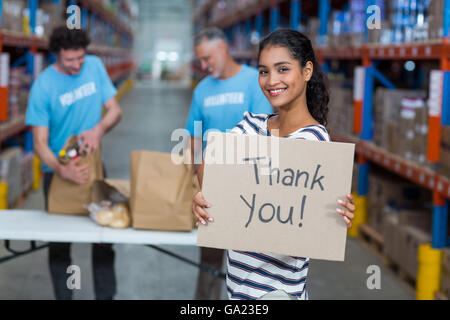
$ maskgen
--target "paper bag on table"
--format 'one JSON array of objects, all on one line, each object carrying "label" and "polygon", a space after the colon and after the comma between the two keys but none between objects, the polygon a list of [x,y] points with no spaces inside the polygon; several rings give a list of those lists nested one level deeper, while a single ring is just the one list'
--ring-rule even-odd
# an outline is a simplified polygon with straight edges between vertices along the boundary
[{"label": "paper bag on table", "polygon": [[[87,183],[83,184],[77,184],[63,178],[56,173],[53,176],[48,197],[48,213],[54,213],[65,214],[86,215],[90,214],[84,206],[91,202],[91,193],[92,185],[95,180],[103,179],[103,168],[101,158],[101,153],[100,149],[98,149],[90,154],[82,154],[81,157],[82,158],[78,165],[88,164],[90,175]],[[65,146],[74,143],[75,136],[71,136],[66,143]]]},{"label": "paper bag on table", "polygon": [[177,161],[173,162],[170,154],[150,151],[132,151],[131,155],[130,192],[130,203],[132,218],[132,224],[134,228],[139,229],[171,230],[175,231],[180,230],[192,230],[194,226],[194,221],[191,208],[193,195],[198,188],[195,184],[191,165],[184,164],[181,156],[173,155],[171,156]]}]

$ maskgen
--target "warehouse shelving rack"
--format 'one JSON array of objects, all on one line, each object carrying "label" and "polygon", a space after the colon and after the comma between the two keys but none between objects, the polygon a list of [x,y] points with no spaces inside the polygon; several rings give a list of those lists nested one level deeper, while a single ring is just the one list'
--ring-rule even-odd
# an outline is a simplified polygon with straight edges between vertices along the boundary
[{"label": "warehouse shelving rack", "polygon": [[[372,113],[374,82],[375,77],[389,87],[390,81],[382,76],[375,68],[372,62],[376,60],[438,60],[443,74],[441,111],[439,116],[430,116],[427,161],[436,164],[439,160],[440,130],[441,125],[450,125],[450,47],[449,36],[450,14],[450,0],[445,0],[444,18],[443,23],[444,36],[441,40],[424,43],[412,43],[397,45],[379,45],[364,43],[360,47],[348,48],[328,48],[323,46],[328,30],[328,17],[332,6],[337,7],[342,6],[346,1],[321,0],[317,1],[285,0],[259,0],[251,7],[233,12],[217,21],[202,23],[202,17],[207,16],[209,11],[217,4],[217,0],[206,1],[194,14],[194,23],[199,27],[216,26],[224,29],[231,38],[236,28],[242,28],[248,40],[252,29],[256,30],[260,35],[264,35],[264,19],[268,17],[268,31],[274,31],[280,24],[280,7],[289,5],[289,28],[298,29],[302,12],[318,12],[319,21],[318,44],[316,50],[319,61],[323,63],[330,59],[361,61],[364,75],[362,80],[363,94],[361,101],[355,101],[354,105],[355,111],[354,136],[334,135],[333,140],[355,143],[358,163],[358,197],[367,198],[368,188],[369,163],[372,162],[382,166],[393,173],[403,177],[433,192],[432,244],[433,248],[442,248],[450,245],[450,241],[447,237],[448,212],[450,195],[450,180],[435,170],[426,168],[390,153],[372,143],[372,128],[373,124]],[[255,52],[251,51],[231,52],[237,60],[248,61],[255,58]],[[374,4],[372,0],[366,0],[366,6]],[[264,14],[268,9],[270,14]]]},{"label": "warehouse shelving rack", "polygon": [[[105,58],[105,65],[108,73],[113,83],[118,84],[122,82],[127,83],[124,87],[130,88],[128,79],[132,70],[134,70],[134,65],[131,54],[131,47],[133,39],[133,33],[131,29],[120,21],[117,16],[108,11],[98,0],[67,1],[68,5],[79,5],[81,9],[81,22],[83,28],[87,27],[88,16],[91,15],[109,25],[108,32],[111,33],[118,32],[125,40],[126,47],[120,48],[101,45],[89,45],[88,52]],[[36,14],[39,3],[39,0],[28,0],[28,5],[30,9],[30,26],[31,34],[27,35],[23,33],[0,29],[0,53],[9,50],[6,48],[23,48],[26,52],[23,59],[27,66],[27,70],[32,73],[34,62],[34,58],[37,53],[48,53],[48,38],[35,36]],[[24,116],[20,116],[10,122],[0,124],[0,143],[9,138],[25,131],[30,134],[24,122]],[[107,63],[108,59],[117,60],[121,62]],[[123,8],[125,13],[131,16],[130,11]],[[3,103],[0,108],[7,108],[7,104]],[[64,0],[53,0],[56,4]],[[0,14],[3,2],[0,0]],[[7,90],[5,94],[7,97]]]},{"label": "warehouse shelving rack", "polygon": [[[114,35],[120,37],[122,47],[115,47],[91,44],[87,49],[88,53],[97,55],[101,58],[112,81],[118,88],[117,99],[121,98],[134,84],[132,73],[135,68],[131,51],[133,40],[133,32],[131,28],[123,23],[118,15],[112,13],[98,0],[70,0],[53,0],[53,4],[59,4],[63,1],[68,5],[78,5],[81,10],[81,27],[87,29],[89,20],[102,24],[107,28],[106,39]],[[30,10],[29,29],[32,34],[27,34],[0,29],[0,57],[3,52],[22,50],[26,53],[12,64],[16,67],[25,63],[27,71],[34,79],[36,75],[35,66],[36,60],[45,56],[50,61],[54,61],[54,57],[49,52],[48,41],[47,37],[38,37],[35,32],[36,22],[36,15],[40,0],[28,0],[28,6]],[[8,139],[24,133],[24,149],[26,153],[33,152],[33,141],[31,129],[25,125],[25,115],[21,115],[12,119],[2,118],[6,122],[0,123],[0,151],[2,143]],[[8,80],[6,76],[0,88],[0,114],[7,115],[8,105]],[[38,189],[40,185],[40,165],[39,160],[36,156],[33,163],[34,170],[32,189]],[[131,19],[131,9],[123,6],[119,10]],[[2,16],[3,1],[0,0],[0,21]],[[1,201],[5,206],[7,201]],[[2,191],[5,186],[1,185]]]}]

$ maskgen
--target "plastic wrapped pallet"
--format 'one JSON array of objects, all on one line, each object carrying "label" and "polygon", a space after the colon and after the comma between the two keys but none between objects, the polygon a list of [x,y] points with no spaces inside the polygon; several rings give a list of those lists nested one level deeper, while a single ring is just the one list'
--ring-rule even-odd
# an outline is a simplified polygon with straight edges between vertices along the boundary
[{"label": "plastic wrapped pallet", "polygon": [[22,152],[21,148],[17,147],[13,147],[5,150],[0,153],[0,181],[8,183],[8,194],[7,198],[8,202],[8,205],[12,205],[19,197],[21,194],[21,162]]},{"label": "plastic wrapped pallet", "polygon": [[27,0],[3,0],[2,5],[2,28],[10,31],[19,32],[23,32],[23,11],[27,4]]},{"label": "plastic wrapped pallet", "polygon": [[[401,107],[400,118],[398,122],[398,136],[400,140],[398,146],[397,153],[401,156],[409,160],[419,161],[419,157],[423,164],[425,160],[424,150],[422,144],[424,141],[424,134],[421,134],[423,126],[427,128],[425,123],[427,114],[425,100],[421,98],[404,97],[401,102]],[[424,131],[425,135],[427,132],[425,129]]]},{"label": "plastic wrapped pallet", "polygon": [[419,90],[391,90],[384,88],[377,88],[375,92],[374,105],[374,143],[380,146],[391,152],[397,152],[398,148],[400,142],[396,140],[399,134],[398,122],[400,118],[401,103],[403,98],[425,98],[425,91]]}]

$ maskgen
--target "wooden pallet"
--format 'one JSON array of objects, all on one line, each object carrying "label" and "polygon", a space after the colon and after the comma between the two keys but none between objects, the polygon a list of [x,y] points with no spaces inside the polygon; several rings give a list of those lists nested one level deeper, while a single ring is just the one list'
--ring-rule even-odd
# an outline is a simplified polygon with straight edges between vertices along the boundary
[{"label": "wooden pallet", "polygon": [[358,239],[367,247],[378,256],[381,257],[383,256],[383,252],[384,242],[382,235],[368,225],[361,225],[360,227],[359,225]]},{"label": "wooden pallet", "polygon": [[385,267],[392,275],[398,279],[409,289],[414,291],[416,282],[415,276],[410,275],[407,271],[389,257],[383,252],[384,245],[384,241],[382,235],[378,232],[368,225],[362,225],[359,227],[358,238],[359,242],[365,247],[378,257],[382,262]]},{"label": "wooden pallet", "polygon": [[435,295],[435,300],[449,300],[449,297],[442,292],[436,292]]},{"label": "wooden pallet", "polygon": [[413,290],[417,289],[416,288],[416,276],[412,275],[407,271],[400,265],[389,257],[388,256],[384,255],[383,260],[384,265],[390,272],[392,274],[397,278],[403,283],[407,285],[407,287]]}]

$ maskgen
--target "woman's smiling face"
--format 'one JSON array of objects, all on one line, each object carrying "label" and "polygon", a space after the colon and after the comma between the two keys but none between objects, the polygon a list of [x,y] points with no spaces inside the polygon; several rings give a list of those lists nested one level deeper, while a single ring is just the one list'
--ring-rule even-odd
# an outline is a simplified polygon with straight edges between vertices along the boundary
[{"label": "woman's smiling face", "polygon": [[259,83],[263,92],[273,107],[280,107],[288,105],[300,98],[305,93],[307,82],[311,77],[313,69],[312,63],[308,61],[305,67],[301,68],[299,61],[292,56],[287,48],[279,46],[275,46],[269,45],[261,51],[259,62]]}]

